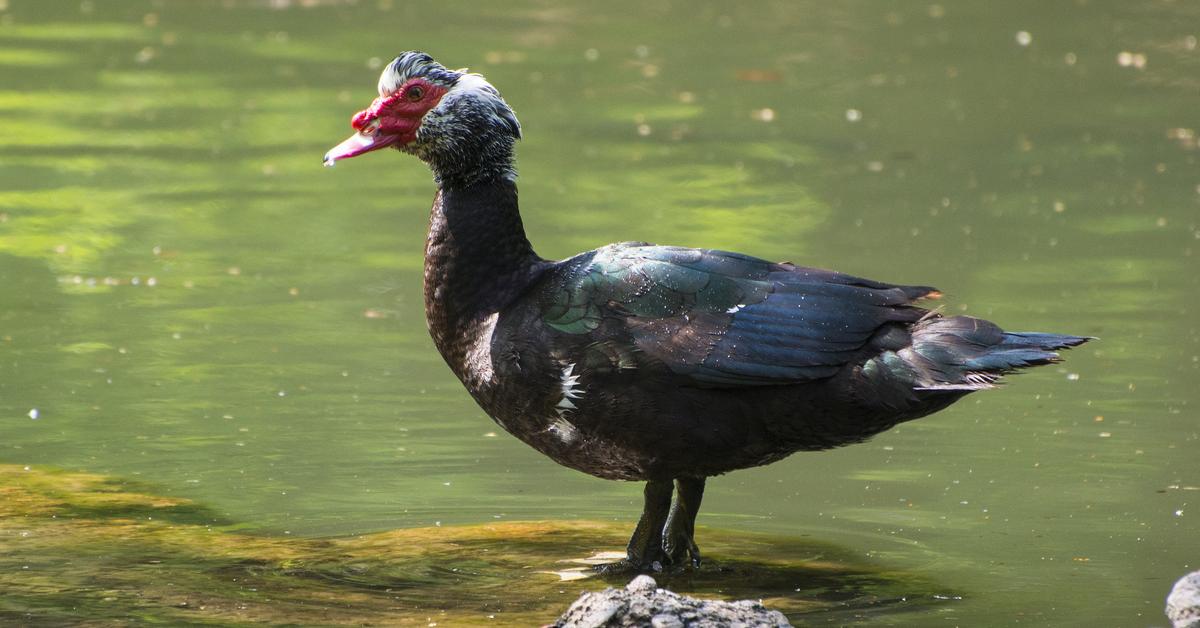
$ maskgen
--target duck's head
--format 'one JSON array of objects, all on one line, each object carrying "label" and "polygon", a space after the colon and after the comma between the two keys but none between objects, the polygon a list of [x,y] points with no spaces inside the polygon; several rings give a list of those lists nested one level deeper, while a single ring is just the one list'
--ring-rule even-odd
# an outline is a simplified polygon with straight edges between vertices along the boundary
[{"label": "duck's head", "polygon": [[472,170],[504,170],[511,174],[511,155],[513,142],[521,137],[520,125],[515,115],[496,89],[480,75],[468,73],[464,70],[449,70],[423,52],[411,51],[400,54],[383,70],[378,83],[378,96],[368,108],[354,115],[350,122],[356,133],[326,153],[324,163],[329,167],[338,161],[390,146],[417,156],[430,165],[439,179],[470,174]]}]

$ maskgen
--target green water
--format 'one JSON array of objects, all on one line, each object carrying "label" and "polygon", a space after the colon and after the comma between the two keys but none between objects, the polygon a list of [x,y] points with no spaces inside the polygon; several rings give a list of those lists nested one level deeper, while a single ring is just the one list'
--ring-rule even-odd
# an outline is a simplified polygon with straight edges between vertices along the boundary
[{"label": "green water", "polygon": [[[349,133],[348,117],[371,102],[379,67],[402,49],[424,49],[451,67],[470,66],[498,85],[523,122],[526,138],[518,148],[525,222],[541,255],[558,258],[617,240],[640,240],[728,249],[944,290],[946,310],[988,317],[1011,329],[1068,332],[1102,337],[1051,366],[854,447],[795,458],[710,481],[700,525],[819,541],[884,569],[943,584],[957,597],[918,612],[871,614],[874,624],[1160,626],[1162,601],[1175,578],[1200,566],[1200,296],[1200,172],[1197,168],[1200,8],[1188,2],[997,2],[617,3],[470,3],[0,0],[0,463],[56,467],[140,480],[262,535],[330,536],[399,528],[537,519],[633,521],[640,507],[640,485],[604,482],[556,466],[502,432],[472,402],[438,357],[424,330],[420,288],[421,253],[432,185],[426,168],[405,155],[375,154],[324,170],[320,156]],[[813,613],[795,621],[845,621]]]}]

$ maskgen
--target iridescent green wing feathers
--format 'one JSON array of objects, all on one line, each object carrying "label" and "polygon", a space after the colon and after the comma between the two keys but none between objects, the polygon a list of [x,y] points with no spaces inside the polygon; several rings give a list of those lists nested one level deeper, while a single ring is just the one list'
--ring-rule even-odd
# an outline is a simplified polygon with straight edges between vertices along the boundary
[{"label": "iridescent green wing feathers", "polygon": [[548,294],[550,298],[543,310],[546,324],[565,333],[586,333],[599,327],[604,318],[616,314],[647,319],[663,319],[685,315],[691,312],[723,311],[739,303],[760,302],[770,291],[770,284],[766,279],[770,263],[741,255],[681,248],[652,246],[639,243],[623,243],[606,247],[566,261],[561,282]]},{"label": "iridescent green wing feathers", "polygon": [[917,321],[926,311],[908,304],[933,290],[929,288],[888,285],[829,271],[779,264],[735,253],[622,242],[561,262],[539,295],[543,321],[550,327],[565,334],[586,334],[598,340],[626,342],[666,364],[673,372],[690,377],[697,385],[716,386],[770,385],[801,382],[830,376],[856,356],[878,330],[889,323]]}]

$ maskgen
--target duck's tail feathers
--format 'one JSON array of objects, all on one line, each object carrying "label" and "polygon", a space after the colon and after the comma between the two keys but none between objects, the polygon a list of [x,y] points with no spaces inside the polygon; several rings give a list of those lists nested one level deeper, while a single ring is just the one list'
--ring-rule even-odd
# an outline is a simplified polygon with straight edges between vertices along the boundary
[{"label": "duck's tail feathers", "polygon": [[913,329],[911,346],[899,353],[911,368],[914,389],[925,391],[970,391],[995,387],[1003,375],[1025,368],[1058,362],[1061,358],[1056,351],[1076,346],[1093,339],[1089,337],[1036,332],[1005,332],[991,322],[967,316],[935,317],[921,321]]}]

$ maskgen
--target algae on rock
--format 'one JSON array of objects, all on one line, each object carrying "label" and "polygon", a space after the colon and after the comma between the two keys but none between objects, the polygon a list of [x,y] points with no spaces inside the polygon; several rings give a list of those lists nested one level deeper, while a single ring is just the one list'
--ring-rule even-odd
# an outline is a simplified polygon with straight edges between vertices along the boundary
[{"label": "algae on rock", "polygon": [[[169,625],[352,624],[412,625],[482,623],[497,625],[541,625],[552,621],[583,591],[625,585],[624,579],[589,577],[588,560],[598,550],[622,546],[627,524],[577,521],[518,522],[395,530],[340,538],[275,537],[241,532],[213,511],[190,500],[156,495],[150,487],[97,475],[0,464],[0,624],[104,626],[155,622]],[[679,592],[726,599],[755,598],[793,617],[811,613],[848,618],[885,609],[915,610],[939,604],[926,581],[886,573],[850,559],[848,551],[807,541],[705,529],[714,566],[673,576],[659,575],[660,582]]]}]

